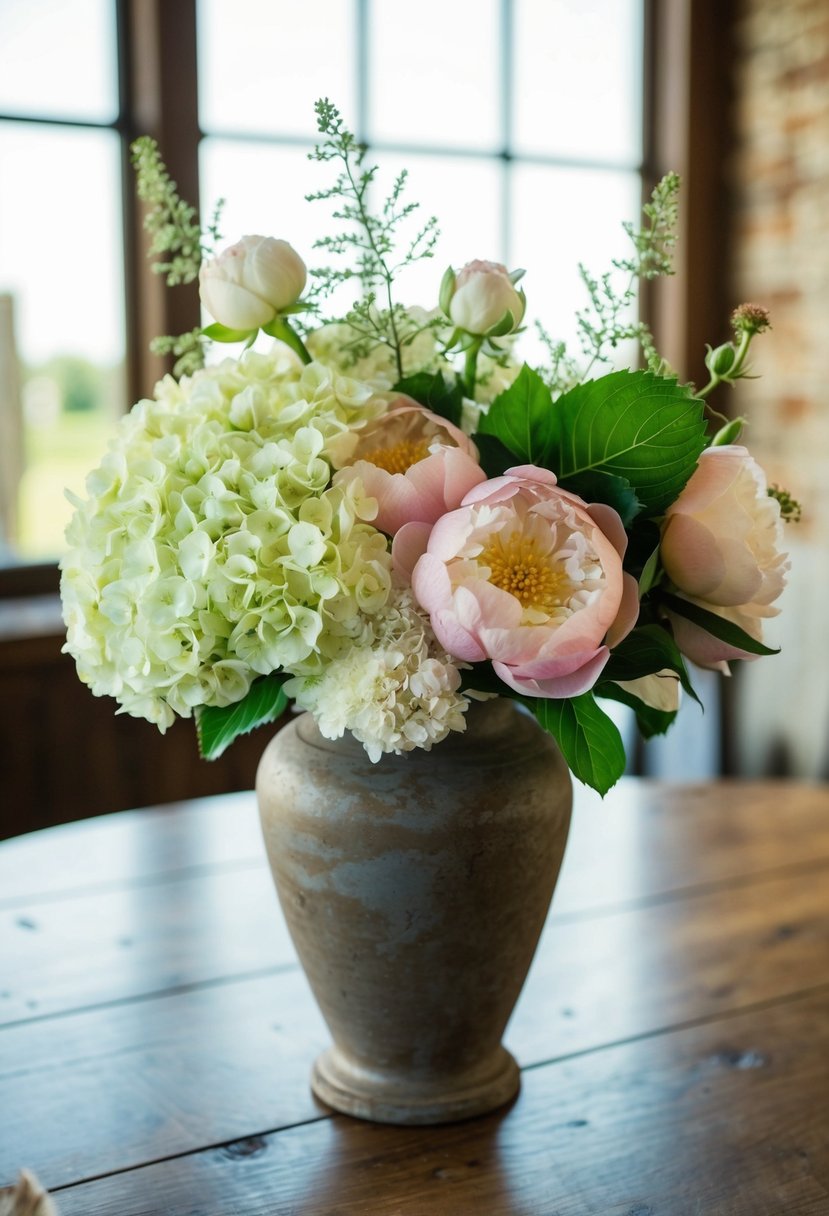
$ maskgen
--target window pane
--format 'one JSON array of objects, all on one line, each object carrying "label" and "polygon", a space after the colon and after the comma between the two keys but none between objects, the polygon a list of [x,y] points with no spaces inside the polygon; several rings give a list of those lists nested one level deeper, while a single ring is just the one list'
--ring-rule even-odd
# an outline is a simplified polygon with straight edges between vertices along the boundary
[{"label": "window pane", "polygon": [[1,0],[0,5],[0,112],[15,114],[109,122],[115,119],[118,109],[115,16],[113,0]]},{"label": "window pane", "polygon": [[514,76],[514,147],[521,152],[607,161],[635,166],[641,156],[642,0],[515,0]]},{"label": "window pane", "polygon": [[444,147],[496,148],[501,138],[500,37],[496,0],[419,0],[415,11],[411,6],[384,0],[369,2],[370,138],[377,141],[414,143]]},{"label": "window pane", "polygon": [[446,267],[451,264],[456,268],[475,258],[498,260],[502,259],[502,165],[496,160],[436,156],[397,155],[391,153],[375,158],[381,170],[377,178],[380,190],[386,191],[402,168],[409,170],[406,199],[420,203],[420,207],[414,218],[414,233],[432,214],[437,217],[441,235],[432,258],[416,264],[400,275],[398,298],[401,303],[419,305],[426,308],[437,307],[440,282]]},{"label": "window pane", "polygon": [[[574,312],[586,306],[587,297],[578,275],[579,261],[595,276],[610,270],[612,259],[627,255],[631,246],[621,226],[624,220],[638,220],[641,188],[637,174],[597,170],[574,170],[532,166],[514,166],[511,186],[512,208],[510,265],[526,267],[527,274],[521,285],[526,290],[528,331],[522,341],[522,353],[541,358],[541,352],[533,337],[534,322],[538,318],[554,339],[566,341],[570,355],[581,357]],[[618,366],[627,365],[635,351],[619,351]]]},{"label": "window pane", "polygon": [[[4,295],[5,341],[9,334],[9,297],[12,303],[20,376],[12,364],[0,369],[0,428],[7,436],[3,485],[5,509],[0,528],[13,554],[27,559],[54,556],[62,549],[62,534],[71,510],[63,495],[64,486],[81,492],[84,476],[100,456],[115,417],[123,410],[124,321],[119,146],[115,133],[34,127],[9,122],[0,124],[0,160],[5,170],[0,181],[0,294]],[[17,427],[23,429],[23,461],[15,455]],[[82,183],[82,189],[66,189],[70,182]],[[14,380],[20,378],[20,395],[14,392]]]},{"label": "window pane", "polygon": [[212,132],[231,131],[313,137],[317,133],[313,104],[319,97],[330,97],[340,108],[353,130],[356,109],[353,66],[356,29],[353,0],[317,0],[306,4],[283,0],[197,0],[201,127]]},{"label": "window pane", "polygon": [[[315,240],[331,231],[330,205],[324,202],[306,203],[305,194],[330,186],[337,171],[334,166],[309,161],[305,149],[263,143],[206,138],[202,142],[200,156],[202,214],[210,215],[217,199],[226,198],[220,222],[221,248],[248,234],[259,234],[287,240],[310,267],[321,263],[323,257],[312,248]],[[347,285],[327,306],[333,311],[344,311],[354,299],[354,289]],[[260,336],[260,345],[271,341]]]},{"label": "window pane", "polygon": [[246,141],[242,142],[208,137],[201,142],[200,167],[203,215],[211,214],[217,199],[226,199],[220,220],[221,246],[231,244],[246,234],[260,234],[288,240],[306,262],[313,261],[312,242],[325,231],[326,215],[325,204],[305,202],[305,194],[329,184],[333,167],[310,162],[302,149]]}]

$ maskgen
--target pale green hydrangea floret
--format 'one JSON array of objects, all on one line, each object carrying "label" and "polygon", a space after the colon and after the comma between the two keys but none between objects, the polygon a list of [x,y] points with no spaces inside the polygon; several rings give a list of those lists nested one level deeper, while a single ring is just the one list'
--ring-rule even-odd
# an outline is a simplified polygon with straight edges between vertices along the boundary
[{"label": "pale green hydrangea floret", "polygon": [[[366,342],[359,331],[346,322],[328,324],[308,334],[306,340],[308,350],[316,360],[370,385],[377,391],[389,391],[400,378],[393,350],[386,345]],[[400,350],[404,376],[419,372],[451,371],[451,365],[442,353],[440,342],[441,332],[434,324],[436,313],[417,307],[407,308],[400,325],[404,338]],[[367,345],[371,347],[366,354],[362,348]]]},{"label": "pale green hydrangea floret", "polygon": [[314,670],[364,632],[366,615],[383,608],[392,585],[387,540],[371,524],[377,505],[354,487],[330,488],[329,443],[386,408],[369,386],[315,363],[303,368],[281,355],[250,352],[177,382],[168,377],[124,419],[101,465],[87,478],[87,500],[72,498],[77,509],[66,533],[70,548],[61,565],[68,652],[76,659],[80,677],[95,693],[116,696],[125,712],[147,718],[166,730],[177,714],[187,718],[198,705],[224,706],[243,698],[255,677],[284,669]]},{"label": "pale green hydrangea floret", "polygon": [[366,624],[361,638],[353,643],[337,662],[329,664],[317,675],[290,679],[284,689],[299,705],[313,714],[324,737],[338,739],[348,729],[363,745],[371,760],[377,762],[384,753],[400,754],[418,748],[428,750],[452,731],[465,731],[468,700],[460,691],[461,678],[457,664],[437,642],[426,614],[416,606],[410,589],[395,587],[383,609]]}]

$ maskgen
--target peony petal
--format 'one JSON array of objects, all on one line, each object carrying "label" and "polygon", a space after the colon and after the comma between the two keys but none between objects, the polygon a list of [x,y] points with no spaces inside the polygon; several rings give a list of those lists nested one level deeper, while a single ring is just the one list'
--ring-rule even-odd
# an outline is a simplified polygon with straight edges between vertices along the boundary
[{"label": "peony petal", "polygon": [[590,690],[596,682],[609,658],[609,650],[605,647],[601,647],[590,660],[581,667],[569,674],[556,678],[538,680],[534,679],[525,679],[515,675],[506,665],[493,661],[493,668],[498,676],[510,687],[524,696],[558,699],[578,696]]},{"label": "peony petal", "polygon": [[413,521],[403,525],[395,534],[392,544],[392,558],[394,570],[398,577],[407,583],[411,584],[414,568],[419,560],[426,552],[432,525],[421,521]]},{"label": "peony petal", "polygon": [[252,330],[267,324],[274,318],[275,312],[273,307],[254,293],[237,284],[213,275],[206,275],[201,279],[200,290],[201,298],[207,311],[220,323],[232,329],[243,330]]},{"label": "peony petal", "polygon": [[417,560],[412,572],[412,589],[419,604],[430,614],[449,608],[452,601],[452,588],[446,566],[428,551]]},{"label": "peony petal", "polygon": [[606,643],[611,648],[615,646],[627,636],[635,625],[639,615],[639,598],[637,581],[628,573],[624,573],[622,597],[617,615],[607,634]]},{"label": "peony petal", "polygon": [[732,660],[750,660],[758,657],[720,640],[685,618],[669,611],[667,616],[671,624],[676,643],[682,654],[702,668],[720,671],[724,674],[729,674],[728,662]]},{"label": "peony petal", "polygon": [[677,500],[668,509],[665,515],[669,518],[678,511],[685,514],[696,514],[703,511],[719,498],[726,494],[737,479],[749,456],[747,449],[739,445],[725,445],[714,448],[708,448],[702,454],[697,468]]},{"label": "peony petal", "polygon": [[457,659],[468,662],[480,662],[488,657],[476,638],[460,625],[454,612],[441,610],[431,615],[431,623],[436,637],[450,655]]},{"label": "peony petal", "polygon": [[726,572],[725,565],[718,541],[708,528],[692,516],[684,514],[674,514],[667,519],[660,546],[660,555],[669,578],[682,590],[690,595],[707,599],[723,581]]},{"label": "peony petal", "polygon": [[628,537],[621,519],[617,511],[608,505],[601,503],[587,505],[587,512],[603,534],[610,542],[616,550],[620,558],[624,557],[628,543]]}]

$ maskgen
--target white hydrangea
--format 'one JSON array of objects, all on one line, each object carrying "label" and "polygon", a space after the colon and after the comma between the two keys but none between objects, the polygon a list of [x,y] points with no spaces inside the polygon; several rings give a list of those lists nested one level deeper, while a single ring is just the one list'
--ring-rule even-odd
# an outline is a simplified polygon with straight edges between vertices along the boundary
[{"label": "white hydrangea", "polygon": [[400,754],[418,748],[428,750],[452,731],[465,731],[465,715],[469,702],[460,691],[461,676],[458,667],[437,642],[427,616],[418,608],[409,589],[395,587],[384,608],[367,623],[363,636],[353,643],[337,662],[329,664],[318,675],[300,676],[288,681],[284,690],[296,700],[298,706],[311,712],[325,738],[336,739],[348,730],[362,743],[371,760],[377,762],[384,753]]},{"label": "white hydrangea", "polygon": [[[308,335],[306,341],[309,351],[316,360],[372,386],[376,392],[389,391],[399,379],[395,358],[390,348],[379,344],[366,356],[355,359],[353,355],[353,344],[360,336],[346,322],[324,325]],[[403,345],[401,352],[404,376],[423,371],[434,372],[440,370],[451,371],[451,365],[442,353],[441,336],[447,336],[432,326],[424,328],[438,314],[418,307],[407,308],[404,325],[414,336]]]},{"label": "white hydrangea", "polygon": [[316,363],[303,368],[275,351],[266,355],[251,351],[177,382],[168,376],[156,389],[156,399],[141,401],[123,421],[101,465],[87,478],[87,499],[72,498],[77,509],[66,533],[70,549],[60,566],[68,651],[76,660],[80,677],[95,693],[116,696],[124,711],[154,721],[162,730],[200,705],[224,706],[243,698],[255,676],[301,665],[313,670],[364,633],[364,618],[383,607],[392,587],[387,539],[370,524],[377,506],[356,487],[330,488],[328,445],[347,429],[360,426],[387,408],[369,386]]}]

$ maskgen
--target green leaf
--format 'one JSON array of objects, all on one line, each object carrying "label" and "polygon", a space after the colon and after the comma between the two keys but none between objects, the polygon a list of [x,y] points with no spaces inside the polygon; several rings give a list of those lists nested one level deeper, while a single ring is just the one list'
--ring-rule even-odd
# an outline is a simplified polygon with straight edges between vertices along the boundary
[{"label": "green leaf", "polygon": [[246,330],[235,330],[216,322],[204,328],[201,332],[204,336],[214,341],[225,343],[232,343],[241,342],[249,339],[257,334],[258,329]]},{"label": "green leaf", "polygon": [[667,629],[657,623],[637,627],[611,651],[611,656],[601,674],[601,683],[608,681],[631,681],[667,669],[675,672],[679,677],[683,688],[695,701],[699,699],[691,683],[683,657]]},{"label": "green leaf", "polygon": [[614,700],[627,706],[635,711],[638,729],[645,739],[665,733],[673,723],[677,715],[677,711],[663,711],[650,706],[630,692],[613,683],[606,683],[594,688],[596,696]]},{"label": "green leaf", "polygon": [[643,566],[638,582],[640,600],[651,589],[657,580],[660,574],[660,552],[658,544],[653,550]]},{"label": "green leaf", "polygon": [[695,398],[688,387],[678,385],[675,379],[659,377],[651,373],[620,371],[577,386],[557,399],[551,416],[555,433],[549,438],[548,428],[541,429],[534,450],[540,451],[541,459],[536,463],[547,463],[563,482],[592,470],[626,478],[647,515],[660,514],[674,501],[690,477],[707,442],[703,414],[703,402]]},{"label": "green leaf", "polygon": [[489,478],[501,476],[507,469],[515,465],[516,459],[513,453],[494,435],[484,434],[477,432],[472,438],[479,454],[479,463]]},{"label": "green leaf", "polygon": [[729,645],[755,655],[773,655],[779,653],[779,648],[770,648],[755,639],[734,623],[679,596],[664,592],[660,600],[666,608],[696,625]]},{"label": "green leaf", "polygon": [[460,384],[450,384],[441,373],[420,372],[412,376],[401,379],[394,387],[393,391],[406,394],[431,411],[443,417],[456,426],[460,426],[462,410],[463,393]]},{"label": "green leaf", "polygon": [[528,463],[550,468],[547,463],[558,432],[555,420],[556,412],[549,389],[539,375],[525,364],[511,386],[495,399],[486,415],[482,417],[478,432],[496,436],[516,458],[512,463]]},{"label": "green leaf", "polygon": [[597,705],[591,691],[577,697],[564,700],[523,698],[523,703],[533,711],[542,728],[554,736],[567,763],[576,778],[595,789],[603,796],[615,783],[624,771],[626,763],[624,747],[619,731],[612,721]]},{"label": "green leaf", "polygon": [[559,479],[559,484],[565,489],[579,496],[587,503],[603,503],[615,509],[621,517],[623,524],[627,529],[641,509],[641,504],[632,489],[630,484],[625,478],[598,471],[592,470],[583,473]]},{"label": "green leaf", "polygon": [[248,733],[257,727],[276,720],[285,711],[289,701],[282,687],[285,677],[278,675],[271,675],[256,680],[245,697],[232,705],[225,707],[200,706],[196,711],[196,725],[199,750],[202,757],[208,760],[217,759],[238,736]]}]

